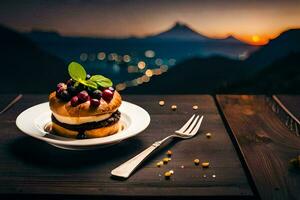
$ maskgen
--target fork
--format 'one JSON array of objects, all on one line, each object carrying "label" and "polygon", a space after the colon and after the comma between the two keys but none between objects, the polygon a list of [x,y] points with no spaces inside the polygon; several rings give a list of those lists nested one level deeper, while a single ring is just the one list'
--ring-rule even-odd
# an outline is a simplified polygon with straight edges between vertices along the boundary
[{"label": "fork", "polygon": [[202,122],[204,116],[201,116],[201,118],[198,114],[197,116],[193,115],[179,130],[176,130],[174,134],[170,135],[163,139],[155,142],[149,147],[134,157],[111,171],[111,175],[124,178],[128,178],[132,173],[149,155],[163,143],[169,139],[177,137],[175,138],[187,139],[191,138],[196,135],[199,129]]}]

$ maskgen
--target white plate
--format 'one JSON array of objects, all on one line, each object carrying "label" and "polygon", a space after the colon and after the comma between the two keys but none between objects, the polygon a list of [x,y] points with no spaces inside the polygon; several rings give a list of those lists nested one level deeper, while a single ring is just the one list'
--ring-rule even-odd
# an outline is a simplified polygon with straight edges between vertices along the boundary
[{"label": "white plate", "polygon": [[115,144],[123,140],[134,136],[140,133],[145,129],[146,129],[150,122],[150,117],[147,111],[140,107],[134,104],[124,101],[123,100],[119,110],[121,114],[120,122],[124,125],[124,129],[113,135],[101,138],[85,139],[77,140],[79,139],[70,139],[50,134],[44,131],[44,127],[45,127],[47,123],[51,122],[51,112],[48,102],[42,103],[35,106],[31,107],[24,111],[17,117],[16,122],[17,127],[26,134],[60,148],[72,150],[82,150],[98,148],[110,145]]}]

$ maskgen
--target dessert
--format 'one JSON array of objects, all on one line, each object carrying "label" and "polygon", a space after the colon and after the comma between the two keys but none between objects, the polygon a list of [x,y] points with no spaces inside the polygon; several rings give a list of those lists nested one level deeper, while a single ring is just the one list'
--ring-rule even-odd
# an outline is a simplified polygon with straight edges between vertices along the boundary
[{"label": "dessert", "polygon": [[67,137],[82,139],[103,137],[117,133],[120,128],[120,124],[119,120],[121,115],[118,109],[120,107],[122,100],[120,95],[112,86],[111,80],[101,75],[95,75],[91,76],[87,74],[84,68],[79,63],[73,62],[69,65],[68,69],[71,79],[64,83],[58,83],[56,90],[49,95],[49,102],[52,113],[52,131],[56,134]]}]

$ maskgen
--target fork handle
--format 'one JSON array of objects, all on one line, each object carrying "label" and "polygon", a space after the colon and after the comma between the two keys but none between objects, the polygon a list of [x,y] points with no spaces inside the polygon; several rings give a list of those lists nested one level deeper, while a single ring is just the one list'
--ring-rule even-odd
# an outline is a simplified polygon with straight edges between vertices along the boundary
[{"label": "fork handle", "polygon": [[125,178],[128,178],[137,167],[156,149],[160,146],[162,142],[161,141],[157,141],[159,142],[156,142],[146,149],[131,159],[126,162],[122,164],[118,167],[112,170],[111,173],[114,176]]}]

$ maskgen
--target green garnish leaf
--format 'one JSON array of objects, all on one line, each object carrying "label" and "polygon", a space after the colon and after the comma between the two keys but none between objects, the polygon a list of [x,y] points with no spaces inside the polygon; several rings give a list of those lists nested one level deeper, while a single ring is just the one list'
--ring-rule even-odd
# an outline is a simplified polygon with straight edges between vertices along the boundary
[{"label": "green garnish leaf", "polygon": [[73,80],[78,81],[78,82],[82,81],[86,79],[86,72],[82,65],[76,62],[71,62],[68,67],[69,74]]},{"label": "green garnish leaf", "polygon": [[95,89],[99,88],[97,87],[97,83],[95,83],[95,82],[90,80],[88,80],[81,82],[81,83],[86,86],[91,88]]},{"label": "green garnish leaf", "polygon": [[105,87],[111,87],[113,84],[111,80],[101,75],[96,75],[92,76],[89,80],[90,80],[94,82],[99,86],[107,88]]}]

